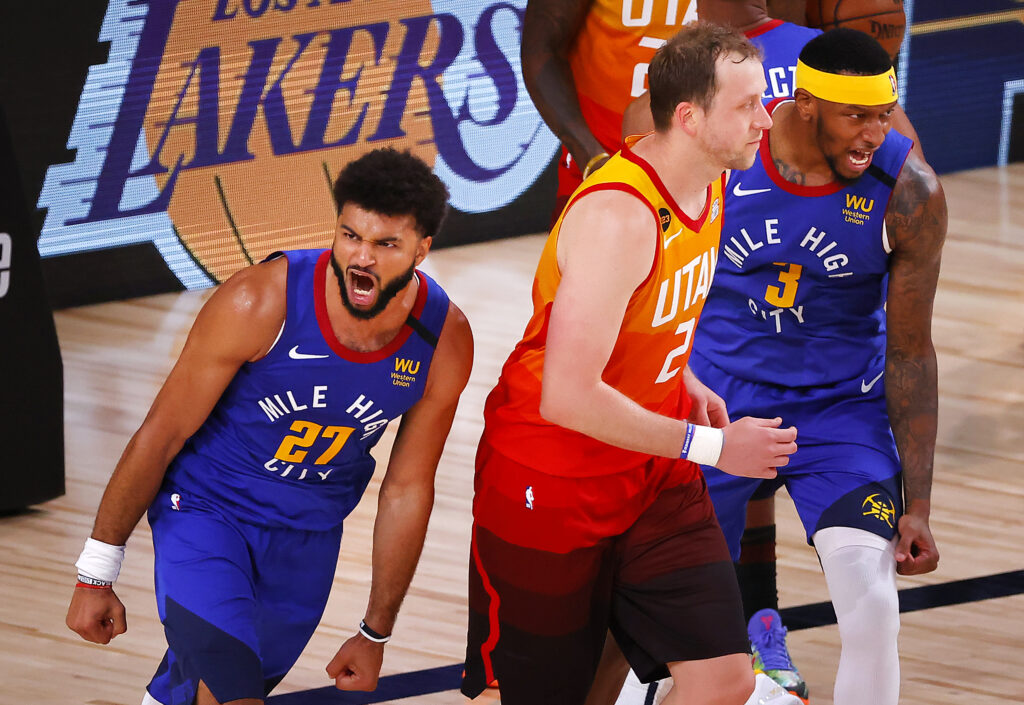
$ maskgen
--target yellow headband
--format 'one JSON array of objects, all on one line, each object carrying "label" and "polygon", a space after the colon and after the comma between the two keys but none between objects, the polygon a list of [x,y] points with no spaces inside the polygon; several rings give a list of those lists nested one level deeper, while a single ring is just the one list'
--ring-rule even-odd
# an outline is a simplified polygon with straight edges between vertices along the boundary
[{"label": "yellow headband", "polygon": [[889,104],[899,99],[895,72],[893,68],[882,74],[867,76],[848,75],[828,73],[813,68],[798,60],[796,69],[795,82],[796,88],[803,88],[819,99],[837,103],[871,106]]}]

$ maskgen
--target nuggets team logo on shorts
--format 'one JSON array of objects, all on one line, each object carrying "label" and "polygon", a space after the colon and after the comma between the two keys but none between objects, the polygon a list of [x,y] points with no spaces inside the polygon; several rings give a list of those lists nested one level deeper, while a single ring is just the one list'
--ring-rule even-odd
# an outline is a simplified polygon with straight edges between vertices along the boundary
[{"label": "nuggets team logo on shorts", "polygon": [[894,525],[893,522],[896,511],[894,505],[891,500],[877,493],[873,493],[865,498],[862,504],[863,516],[873,516],[887,524],[891,529]]},{"label": "nuggets team logo on shorts", "polygon": [[335,223],[331,180],[344,164],[368,150],[385,145],[410,150],[430,164],[450,189],[452,205],[467,214],[490,211],[509,204],[535,182],[558,148],[557,138],[546,128],[527,93],[520,68],[521,28],[526,0],[153,0],[110,0],[99,40],[110,44],[109,63],[90,69],[68,142],[76,160],[50,167],[37,205],[48,210],[38,246],[43,257],[151,242],[186,288],[208,286],[276,250],[327,246]]}]

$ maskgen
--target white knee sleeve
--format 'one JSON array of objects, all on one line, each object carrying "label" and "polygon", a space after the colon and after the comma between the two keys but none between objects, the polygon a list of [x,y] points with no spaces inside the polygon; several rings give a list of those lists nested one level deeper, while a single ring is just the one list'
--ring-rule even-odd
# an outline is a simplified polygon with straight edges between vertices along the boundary
[{"label": "white knee sleeve", "polygon": [[888,541],[867,531],[845,527],[830,527],[816,532],[813,537],[837,617],[842,647],[834,691],[834,705],[898,705],[900,676],[897,643],[899,627],[899,608],[895,577],[894,541]]}]

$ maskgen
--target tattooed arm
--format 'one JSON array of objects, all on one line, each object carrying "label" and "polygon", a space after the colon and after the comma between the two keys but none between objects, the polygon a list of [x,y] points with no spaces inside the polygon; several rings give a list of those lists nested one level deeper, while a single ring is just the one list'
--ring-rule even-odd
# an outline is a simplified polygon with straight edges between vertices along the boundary
[{"label": "tattooed arm", "polygon": [[936,359],[931,336],[932,310],[947,222],[945,196],[935,173],[922,159],[911,153],[900,175],[886,213],[886,223],[893,250],[890,260],[887,306],[887,341],[885,387],[889,417],[901,459],[906,510],[899,523],[899,542],[895,551],[899,574],[916,574],[929,572],[937,566],[939,555],[929,528],[930,498],[937,420],[937,382]]},{"label": "tattooed arm", "polygon": [[523,23],[521,53],[524,80],[531,98],[548,126],[566,147],[582,172],[592,157],[601,154],[604,150],[585,122],[579,104],[575,84],[568,60],[568,54],[581,28],[593,0],[529,0]]}]

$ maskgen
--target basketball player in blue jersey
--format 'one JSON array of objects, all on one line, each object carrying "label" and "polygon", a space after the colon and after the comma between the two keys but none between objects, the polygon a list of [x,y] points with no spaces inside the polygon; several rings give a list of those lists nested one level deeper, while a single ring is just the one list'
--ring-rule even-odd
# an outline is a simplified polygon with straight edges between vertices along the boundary
[{"label": "basketball player in blue jersey", "polygon": [[775,123],[762,142],[759,159],[752,168],[730,174],[720,259],[691,360],[691,370],[726,402],[730,416],[771,411],[800,429],[801,445],[790,464],[771,482],[737,482],[708,467],[705,471],[717,513],[734,558],[738,557],[747,501],[756,493],[786,485],[822,566],[838,620],[842,649],[834,691],[835,705],[896,705],[899,692],[897,575],[934,571],[939,555],[928,525],[937,407],[935,352],[931,340],[931,313],[946,225],[945,197],[933,171],[911,148],[911,140],[890,128],[899,92],[888,54],[867,34],[839,28],[810,41],[799,54],[795,98],[768,104]]},{"label": "basketball player in blue jersey", "polygon": [[127,446],[103,496],[91,536],[78,562],[79,576],[66,624],[88,641],[105,644],[126,630],[125,610],[113,589],[129,534],[147,508],[154,541],[156,594],[169,647],[143,698],[146,705],[259,704],[293,665],[321,618],[335,572],[344,517],[358,504],[375,468],[370,452],[391,419],[402,418],[379,495],[372,554],[372,583],[364,619],[326,668],[340,690],[374,690],[386,643],[419,558],[432,505],[435,470],[472,364],[472,336],[465,317],[436,283],[415,268],[427,254],[446,210],[447,190],[425,163],[409,154],[383,148],[346,165],[333,190],[339,213],[332,248],[324,251],[290,251],[234,275],[215,292],[199,314],[181,354],[145,420]]}]

